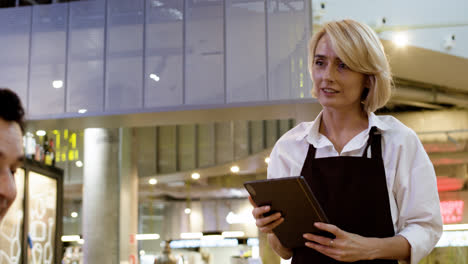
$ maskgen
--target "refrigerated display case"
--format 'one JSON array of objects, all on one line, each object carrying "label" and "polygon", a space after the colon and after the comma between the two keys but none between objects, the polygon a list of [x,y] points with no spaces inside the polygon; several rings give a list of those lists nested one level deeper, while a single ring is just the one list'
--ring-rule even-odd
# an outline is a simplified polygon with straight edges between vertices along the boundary
[{"label": "refrigerated display case", "polygon": [[62,248],[61,236],[62,232],[62,208],[63,186],[63,170],[53,167],[47,166],[35,161],[27,159],[22,167],[16,171],[15,176],[17,188],[17,196],[12,206],[3,220],[0,224],[0,263],[17,264],[27,264],[31,263],[38,264],[49,264],[61,262]]}]

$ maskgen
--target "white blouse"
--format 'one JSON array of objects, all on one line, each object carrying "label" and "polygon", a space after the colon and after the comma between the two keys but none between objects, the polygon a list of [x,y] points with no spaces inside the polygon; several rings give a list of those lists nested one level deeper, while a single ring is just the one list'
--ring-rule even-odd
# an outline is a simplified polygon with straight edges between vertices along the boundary
[{"label": "white blouse", "polygon": [[[315,121],[301,123],[283,135],[276,143],[270,155],[270,161],[268,167],[268,178],[276,178],[300,175],[310,143],[316,148],[316,158],[340,156],[362,156],[369,136],[370,128],[374,126],[382,133],[382,157],[384,162],[391,212],[395,233],[406,238],[411,246],[411,264],[416,264],[425,256],[431,252],[441,236],[443,227],[434,168],[416,133],[392,116],[377,116],[373,113],[368,115],[369,124],[368,128],[357,135],[346,144],[341,153],[337,152],[329,139],[318,132],[322,113],[320,113]],[[367,156],[370,157],[370,146],[369,148]]]}]

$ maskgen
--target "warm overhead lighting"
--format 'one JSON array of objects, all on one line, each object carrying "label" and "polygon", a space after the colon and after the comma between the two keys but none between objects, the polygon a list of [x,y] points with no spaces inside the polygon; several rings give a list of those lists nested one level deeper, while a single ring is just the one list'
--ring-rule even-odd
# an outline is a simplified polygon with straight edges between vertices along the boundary
[{"label": "warm overhead lighting", "polygon": [[203,235],[201,238],[201,240],[222,240],[224,239],[222,235],[219,235],[212,234],[208,235]]},{"label": "warm overhead lighting", "polygon": [[160,239],[160,235],[158,234],[136,234],[136,240],[156,240]]},{"label": "warm overhead lighting", "polygon": [[240,224],[255,223],[255,219],[250,212],[245,212],[241,214],[237,214],[231,211],[228,214],[226,217],[226,222],[229,224]]},{"label": "warm overhead lighting", "polygon": [[78,213],[76,212],[72,212],[71,215],[72,218],[77,218],[78,217]]},{"label": "warm overhead lighting", "polygon": [[157,180],[153,178],[149,180],[149,184],[153,185],[157,184]]},{"label": "warm overhead lighting", "polygon": [[236,237],[238,238],[245,237],[245,233],[242,231],[224,231],[226,232],[222,232],[222,236],[225,237],[229,237],[236,238]]},{"label": "warm overhead lighting", "polygon": [[455,231],[468,230],[468,224],[450,224],[448,225],[443,225],[443,230],[446,231]]},{"label": "warm overhead lighting", "polygon": [[193,172],[191,176],[192,178],[192,179],[196,180],[200,178],[200,174],[196,172],[194,174]]},{"label": "warm overhead lighting", "polygon": [[80,109],[79,108],[78,113],[83,114],[87,112],[87,109]]},{"label": "warm overhead lighting", "polygon": [[63,81],[61,80],[54,80],[52,83],[53,88],[58,89],[62,88],[63,86]]},{"label": "warm overhead lighting", "polygon": [[39,136],[45,136],[46,135],[46,131],[42,130],[38,130],[37,132],[36,130],[36,135]]},{"label": "warm overhead lighting", "polygon": [[270,160],[270,158],[268,157],[265,158],[265,163],[269,164]]},{"label": "warm overhead lighting", "polygon": [[149,75],[150,78],[157,82],[161,79],[160,78],[158,75],[152,73],[152,74]]},{"label": "warm overhead lighting", "polygon": [[140,250],[139,254],[142,256],[146,255],[145,254],[145,251],[144,250]]},{"label": "warm overhead lighting", "polygon": [[199,232],[196,232],[192,233],[181,233],[181,238],[184,239],[200,239],[203,235],[203,233]]},{"label": "warm overhead lighting", "polygon": [[397,32],[394,36],[393,38],[393,42],[399,47],[403,47],[407,45],[408,43],[408,37],[406,33],[401,32]]},{"label": "warm overhead lighting", "polygon": [[238,173],[240,170],[241,169],[237,166],[233,166],[230,168],[231,172],[236,173]]},{"label": "warm overhead lighting", "polygon": [[191,209],[189,208],[185,208],[184,212],[186,213],[184,214],[190,214],[191,213]]},{"label": "warm overhead lighting", "polygon": [[83,162],[79,160],[75,162],[75,165],[80,168],[83,167]]},{"label": "warm overhead lighting", "polygon": [[65,235],[61,237],[61,241],[64,242],[76,242],[80,240],[80,236],[78,235]]}]

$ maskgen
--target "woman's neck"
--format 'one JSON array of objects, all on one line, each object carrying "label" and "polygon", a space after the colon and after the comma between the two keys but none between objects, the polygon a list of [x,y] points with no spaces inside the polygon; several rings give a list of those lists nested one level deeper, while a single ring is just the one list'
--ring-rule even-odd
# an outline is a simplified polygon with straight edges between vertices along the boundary
[{"label": "woman's neck", "polygon": [[341,153],[343,148],[351,139],[364,130],[368,128],[368,118],[366,113],[360,109],[346,110],[339,110],[327,108],[324,108],[321,121],[319,132],[327,137],[334,145],[337,152]]}]

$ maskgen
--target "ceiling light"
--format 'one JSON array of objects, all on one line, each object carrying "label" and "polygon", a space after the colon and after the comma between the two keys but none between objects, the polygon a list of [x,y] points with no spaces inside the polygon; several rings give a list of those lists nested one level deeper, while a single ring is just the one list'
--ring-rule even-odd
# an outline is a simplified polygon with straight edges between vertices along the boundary
[{"label": "ceiling light", "polygon": [[160,235],[158,234],[136,234],[136,240],[156,240],[160,239]]},{"label": "ceiling light", "polygon": [[265,158],[265,163],[269,164],[270,160],[270,158],[268,157]]},{"label": "ceiling light", "polygon": [[393,42],[399,47],[403,47],[407,45],[408,43],[408,37],[406,33],[401,32],[397,32],[394,36],[393,38]]},{"label": "ceiling light", "polygon": [[79,160],[75,162],[75,165],[80,168],[83,167],[83,162]]},{"label": "ceiling light", "polygon": [[72,212],[71,215],[72,218],[77,218],[78,217],[78,213],[76,212]]},{"label": "ceiling light", "polygon": [[235,166],[233,166],[229,169],[232,171],[230,172],[237,173],[241,170],[240,169],[236,164]]},{"label": "ceiling light", "polygon": [[190,214],[191,213],[191,209],[189,208],[185,208],[184,212],[186,213],[184,214]]},{"label": "ceiling light", "polygon": [[192,233],[181,233],[180,235],[182,239],[200,239],[203,235],[203,233],[199,232],[196,232]]},{"label": "ceiling light", "polygon": [[59,80],[54,80],[52,83],[53,88],[58,89],[62,88],[63,86],[63,81]]},{"label": "ceiling light", "polygon": [[78,113],[83,114],[87,112],[87,109],[80,109],[79,108]]},{"label": "ceiling light", "polygon": [[192,173],[191,177],[193,178],[191,179],[198,180],[200,178],[200,174],[196,172],[194,173]]},{"label": "ceiling light", "polygon": [[61,237],[61,241],[64,242],[76,242],[80,240],[80,236],[78,235],[65,235]]},{"label": "ceiling light", "polygon": [[145,251],[144,250],[140,250],[139,254],[142,256],[146,255],[145,254]]},{"label": "ceiling light", "polygon": [[153,185],[157,184],[157,180],[153,178],[149,180],[149,184]]},{"label": "ceiling light", "polygon": [[242,231],[224,231],[226,232],[222,232],[222,236],[225,237],[234,237],[232,238],[241,237],[245,237],[245,233]]},{"label": "ceiling light", "polygon": [[38,130],[37,132],[36,130],[36,135],[39,136],[45,136],[46,135],[46,131],[42,130]]},{"label": "ceiling light", "polygon": [[150,78],[157,82],[160,80],[160,77],[157,75],[153,73],[149,75]]}]

